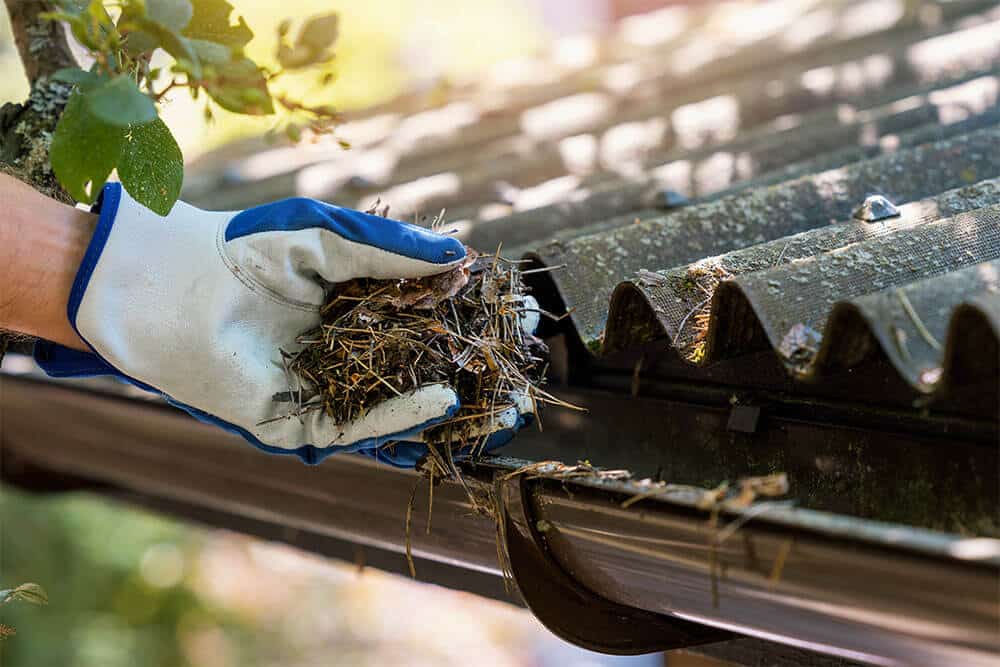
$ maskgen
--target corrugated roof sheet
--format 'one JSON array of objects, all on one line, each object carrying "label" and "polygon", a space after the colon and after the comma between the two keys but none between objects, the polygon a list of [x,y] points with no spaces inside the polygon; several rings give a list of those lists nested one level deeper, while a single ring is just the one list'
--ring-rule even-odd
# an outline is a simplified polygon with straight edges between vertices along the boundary
[{"label": "corrugated roof sheet", "polygon": [[[677,362],[659,365],[658,373],[720,378],[714,368],[751,353],[772,352],[794,381],[829,378],[885,361],[914,394],[950,396],[958,385],[978,387],[973,413],[996,417],[1000,304],[1000,8],[992,2],[829,1],[818,3],[775,2],[738,7],[680,8],[627,20],[611,35],[576,51],[557,45],[549,55],[434,95],[413,95],[352,119],[341,134],[356,147],[347,153],[321,142],[311,147],[262,147],[253,142],[210,156],[193,169],[187,197],[208,207],[240,207],[298,193],[361,208],[378,197],[398,216],[433,214],[446,206],[461,238],[487,251],[503,242],[507,254],[524,252],[553,271],[533,276],[547,308],[571,308],[572,333],[594,354],[622,355],[643,346]],[[859,204],[875,193],[899,206],[899,216],[869,223],[853,216]],[[800,392],[823,383],[795,383]]]}]

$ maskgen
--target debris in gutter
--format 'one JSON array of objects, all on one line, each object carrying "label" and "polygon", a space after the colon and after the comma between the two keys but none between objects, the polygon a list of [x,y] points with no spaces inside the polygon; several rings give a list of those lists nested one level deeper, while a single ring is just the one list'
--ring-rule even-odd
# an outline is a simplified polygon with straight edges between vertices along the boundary
[{"label": "debris in gutter", "polygon": [[727,509],[743,509],[748,507],[759,497],[777,497],[787,494],[789,490],[789,484],[787,474],[782,472],[763,476],[748,477],[741,479],[738,486],[739,491],[736,497],[723,501],[723,507]]},{"label": "debris in gutter", "polygon": [[543,461],[530,464],[501,476],[499,481],[506,481],[516,477],[524,476],[529,479],[542,478],[560,480],[577,480],[587,478],[592,479],[621,481],[631,479],[632,475],[628,470],[620,469],[605,470],[592,465],[589,461],[583,460],[574,465],[569,465],[556,461]]},{"label": "debris in gutter", "polygon": [[[727,480],[712,489],[689,485],[655,482],[648,479],[635,482],[638,486],[648,486],[649,490],[637,494],[621,502],[621,508],[626,509],[638,502],[646,499],[674,494],[699,495],[695,505],[700,510],[742,510],[748,508],[760,497],[778,497],[788,493],[789,485],[787,474],[782,472],[768,475],[743,478],[733,487]],[[604,474],[613,473],[615,479],[630,479],[630,474],[626,471],[600,471]],[[508,476],[516,475],[519,471],[515,471]]]},{"label": "debris in gutter", "polygon": [[[774,504],[761,504],[751,508],[758,496],[773,497],[784,495],[788,492],[789,486],[787,475],[783,473],[775,473],[769,475],[744,478],[739,481],[736,495],[732,494],[728,483],[724,482],[714,489],[705,492],[698,504],[699,509],[711,511],[708,523],[709,533],[710,567],[712,602],[714,608],[719,607],[719,595],[718,584],[720,571],[725,567],[720,561],[720,549],[722,544],[753,518],[769,510]],[[721,510],[744,510],[742,514],[728,525],[720,527],[719,523]],[[780,558],[780,563],[776,560],[770,581],[776,582],[784,565],[784,560],[788,555],[786,551]]]},{"label": "debris in gutter", "polygon": [[522,320],[538,316],[528,301],[518,264],[496,255],[478,255],[470,249],[465,263],[443,274],[412,280],[358,279],[335,285],[322,312],[323,324],[298,339],[304,348],[287,358],[288,368],[317,393],[304,401],[301,392],[290,392],[293,399],[299,396],[293,416],[309,410],[323,410],[338,423],[354,420],[379,403],[427,384],[448,383],[458,393],[462,406],[453,417],[425,431],[425,439],[439,448],[430,447],[440,470],[454,470],[451,449],[477,454],[500,415],[522,398],[536,412],[541,403],[573,407],[541,389],[548,353],[543,341],[523,331]]},{"label": "debris in gutter", "polygon": [[[646,479],[633,481],[634,485],[649,488],[623,501],[619,507],[626,509],[643,500],[670,495],[680,495],[697,498],[694,505],[699,509],[710,513],[706,523],[710,560],[709,575],[711,579],[712,603],[715,608],[719,605],[719,577],[725,566],[720,557],[722,545],[753,519],[777,506],[784,506],[786,502],[756,502],[763,498],[774,498],[788,494],[789,482],[787,473],[779,472],[767,475],[742,478],[733,486],[727,480],[710,489],[690,485],[674,484]],[[530,465],[503,476],[503,480],[522,474],[534,477],[578,479],[588,477],[599,479],[631,480],[632,474],[625,470],[601,470],[584,461],[572,467],[556,462],[548,461]],[[771,587],[779,581],[792,546],[791,540],[781,546],[768,577]],[[734,520],[725,525],[720,525],[720,516],[724,510],[740,513]],[[535,527],[543,534],[554,528],[547,520]]]},{"label": "debris in gutter", "polygon": [[773,589],[780,581],[788,555],[789,555],[794,544],[794,538],[788,538],[782,544],[776,556],[770,573],[768,578],[770,587]]}]

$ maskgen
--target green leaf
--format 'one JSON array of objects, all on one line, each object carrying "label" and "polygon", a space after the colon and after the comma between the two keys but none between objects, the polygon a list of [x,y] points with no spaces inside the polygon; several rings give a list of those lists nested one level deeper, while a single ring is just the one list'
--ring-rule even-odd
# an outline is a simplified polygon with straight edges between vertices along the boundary
[{"label": "green leaf", "polygon": [[13,601],[20,600],[34,604],[43,605],[48,603],[48,597],[46,592],[40,585],[33,583],[25,583],[13,589],[0,590],[0,604],[4,604]]},{"label": "green leaf", "polygon": [[193,78],[198,79],[202,76],[200,60],[196,52],[192,47],[190,41],[172,29],[157,22],[142,18],[134,20],[131,25],[136,27],[129,34],[128,44],[133,55],[143,52],[151,51],[157,48],[162,48],[179,61],[184,61],[189,65],[184,69],[190,72]]},{"label": "green leaf", "polygon": [[83,94],[75,93],[70,99],[54,132],[50,150],[51,166],[60,183],[77,201],[91,203],[95,200],[107,178],[118,162],[124,139],[124,128],[107,123],[93,113],[89,105],[85,103]]},{"label": "green leaf", "polygon": [[83,98],[92,113],[104,122],[122,127],[135,123],[149,122],[157,117],[155,105],[149,97],[140,91],[134,80],[126,75],[121,75],[100,86],[83,92]]},{"label": "green leaf", "polygon": [[90,3],[89,0],[60,0],[57,4],[65,10],[79,13],[86,11]]},{"label": "green leaf", "polygon": [[175,32],[182,32],[189,24],[193,15],[193,8],[190,0],[145,0],[146,12],[146,17]]},{"label": "green leaf", "polygon": [[311,18],[304,24],[293,47],[284,42],[279,45],[277,57],[281,65],[287,69],[293,69],[305,67],[329,61],[332,56],[330,49],[339,37],[339,19],[336,13]]},{"label": "green leaf", "polygon": [[[47,14],[69,14],[77,16],[87,12],[93,0],[57,0],[54,5],[59,8],[60,12],[47,12]],[[61,18],[58,20],[66,20]],[[43,17],[47,18],[44,14]]]},{"label": "green leaf", "polygon": [[83,91],[90,89],[108,81],[108,77],[97,73],[74,67],[68,67],[56,71],[51,78],[55,80],[75,85]]},{"label": "green leaf", "polygon": [[[126,36],[125,47],[128,54],[134,57],[144,53],[148,53],[153,51],[159,47],[159,43],[155,33],[147,30],[135,29],[125,30],[125,25],[119,22],[119,28],[124,30]],[[140,19],[134,19],[135,25],[140,25]]]},{"label": "green leaf", "polygon": [[193,0],[193,16],[183,34],[188,38],[215,42],[226,46],[235,51],[241,51],[253,37],[253,33],[247,25],[243,18],[239,16],[237,25],[230,24],[230,17],[233,11],[233,6],[226,0]]},{"label": "green leaf", "polygon": [[223,65],[229,62],[232,55],[229,48],[221,44],[205,40],[191,39],[185,39],[191,49],[197,56],[202,63],[206,65]]},{"label": "green leaf", "polygon": [[114,28],[111,18],[104,7],[102,0],[68,0],[59,4],[63,11],[44,12],[39,15],[44,19],[65,22],[69,27],[73,35],[81,45],[92,51],[100,51],[105,47],[103,43],[112,32]]},{"label": "green leaf", "polygon": [[217,76],[202,83],[213,100],[223,108],[232,112],[250,115],[266,115],[274,112],[273,104],[267,86],[267,82],[260,68],[249,58],[236,58],[226,65],[217,69]]},{"label": "green leaf", "polygon": [[333,46],[339,35],[339,16],[334,13],[326,15],[317,16],[308,20],[303,27],[298,37],[296,45],[309,48],[316,52],[321,52]]},{"label": "green leaf", "polygon": [[169,129],[159,118],[151,122],[133,126],[129,128],[117,167],[120,180],[127,192],[137,201],[161,216],[167,215],[178,198],[182,187],[184,166],[182,153]]},{"label": "green leaf", "polygon": [[189,64],[186,68],[194,78],[201,78],[201,70],[199,58],[181,32],[190,22],[193,12],[190,0],[131,0],[124,7],[118,23],[119,29],[126,33],[128,37],[126,44],[127,51],[133,56],[151,52],[158,48],[162,48],[177,60],[184,60]]}]

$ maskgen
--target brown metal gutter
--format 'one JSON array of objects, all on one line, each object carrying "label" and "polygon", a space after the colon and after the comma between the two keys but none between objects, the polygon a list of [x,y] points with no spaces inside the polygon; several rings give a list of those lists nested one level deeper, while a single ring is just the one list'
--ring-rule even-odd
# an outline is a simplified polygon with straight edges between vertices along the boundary
[{"label": "brown metal gutter", "polygon": [[[503,485],[507,550],[526,601],[555,632],[590,647],[624,652],[712,641],[720,637],[697,623],[875,664],[896,665],[994,665],[1000,650],[1000,543],[797,508],[781,503],[753,507],[754,516],[729,515],[729,521],[746,522],[728,534],[711,531],[692,494],[679,493],[621,508],[621,501],[640,490],[631,483],[513,478]],[[0,376],[0,438],[7,467],[21,463],[109,485],[168,508],[173,503],[399,554],[405,550],[404,511],[417,476],[352,456],[334,457],[317,468],[260,454],[229,436],[164,406],[25,378]],[[499,577],[495,523],[474,513],[461,487],[447,482],[435,488],[432,531],[426,535],[426,488],[422,481],[413,520],[412,550],[417,557]],[[578,621],[598,607],[621,618],[618,637],[579,636]],[[484,481],[523,464],[522,460],[500,459],[469,474]],[[570,581],[540,597],[543,582]],[[546,431],[547,437],[560,438],[557,427]],[[628,627],[646,635],[626,637]]]},{"label": "brown metal gutter", "polygon": [[[715,546],[703,516],[649,510],[645,512],[621,510],[620,503],[600,493],[576,493],[569,497],[545,486],[531,492],[533,511],[547,521],[544,539],[555,559],[581,584],[627,605],[683,618],[861,662],[916,665],[995,665],[999,646],[997,564],[984,567],[966,566],[946,552],[958,553],[957,543],[941,544],[943,554],[922,556],[910,550],[864,544],[860,540],[834,539],[800,530],[783,530],[758,522],[748,524]],[[780,558],[784,564],[779,571],[775,564]]]},{"label": "brown metal gutter", "polygon": [[[404,539],[404,514],[417,474],[376,464],[360,456],[334,457],[322,466],[305,466],[292,458],[269,456],[245,445],[239,438],[202,424],[163,404],[75,389],[70,385],[0,375],[0,438],[7,467],[17,460],[74,477],[93,480],[153,497],[189,504],[398,553]],[[446,484],[435,490],[432,533],[425,536],[426,498],[422,495],[414,513],[413,554],[499,576],[494,526],[490,521],[475,515],[460,487]]]}]

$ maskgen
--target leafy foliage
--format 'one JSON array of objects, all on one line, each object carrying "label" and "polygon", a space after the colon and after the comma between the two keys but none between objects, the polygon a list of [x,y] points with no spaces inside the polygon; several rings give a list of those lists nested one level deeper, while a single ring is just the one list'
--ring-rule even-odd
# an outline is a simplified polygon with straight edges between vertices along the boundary
[{"label": "leafy foliage", "polygon": [[[136,200],[161,215],[167,214],[179,195],[183,178],[183,158],[175,140],[158,115],[157,104],[170,89],[187,88],[195,98],[203,91],[215,106],[232,113],[248,115],[272,115],[281,110],[283,117],[276,122],[295,141],[307,127],[314,134],[330,133],[340,118],[330,105],[306,105],[272,89],[283,72],[322,68],[333,60],[333,48],[340,30],[336,14],[313,17],[304,23],[293,43],[286,39],[291,26],[285,21],[279,28],[278,71],[268,71],[245,55],[243,49],[254,35],[242,17],[234,18],[232,5],[226,0],[60,0],[59,9],[46,15],[47,19],[65,22],[73,36],[92,56],[95,64],[88,70],[70,68],[59,71],[55,77],[77,88],[53,136],[50,156],[54,173],[67,192],[82,202],[92,203],[115,168],[123,185]],[[167,70],[150,65],[157,50],[168,53],[174,60]],[[319,81],[325,85],[332,79],[329,72],[319,71]]]},{"label": "leafy foliage", "polygon": [[[196,564],[203,534],[155,515],[78,494],[26,494],[5,486],[0,498],[4,552],[3,565],[4,588],[27,580],[42,583],[52,601],[49,605],[28,604],[24,599],[0,605],[0,623],[18,632],[0,643],[0,666],[30,665],[72,667],[191,667],[207,664],[187,657],[184,646],[206,629],[222,634],[235,650],[230,656],[219,655],[213,665],[245,665],[282,664],[267,660],[268,651],[280,641],[278,634],[251,624],[253,619],[230,607],[220,607],[202,590]],[[181,569],[172,581],[151,582],[146,575],[157,562],[149,556],[166,552],[178,555]]]}]

